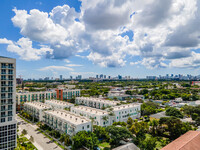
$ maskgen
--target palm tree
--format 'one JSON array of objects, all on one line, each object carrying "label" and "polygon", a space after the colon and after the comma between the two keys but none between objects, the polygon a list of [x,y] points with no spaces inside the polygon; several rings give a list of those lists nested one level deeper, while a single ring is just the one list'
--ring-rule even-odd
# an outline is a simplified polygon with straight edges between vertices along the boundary
[{"label": "palm tree", "polygon": [[108,121],[109,117],[107,116],[103,116],[102,119],[103,120],[105,121],[105,125]]},{"label": "palm tree", "polygon": [[34,141],[34,140],[33,136],[30,136],[29,141],[33,143]]},{"label": "palm tree", "polygon": [[95,121],[95,118],[94,117],[90,117],[92,125],[92,128],[91,129],[93,133],[93,125]]}]

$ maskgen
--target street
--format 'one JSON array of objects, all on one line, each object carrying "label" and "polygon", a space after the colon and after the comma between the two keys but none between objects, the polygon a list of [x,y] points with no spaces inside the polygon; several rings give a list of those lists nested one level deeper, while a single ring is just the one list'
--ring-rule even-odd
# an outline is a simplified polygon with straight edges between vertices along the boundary
[{"label": "street", "polygon": [[18,116],[16,116],[17,121],[21,123],[18,126],[19,131],[20,133],[23,129],[27,130],[27,135],[25,136],[29,139],[31,135],[34,139],[34,143],[33,143],[38,150],[62,150],[62,148],[61,148],[54,143],[55,142],[50,141],[50,139],[44,136],[44,135],[35,129],[39,128],[35,125],[33,125],[31,124],[26,122]]}]

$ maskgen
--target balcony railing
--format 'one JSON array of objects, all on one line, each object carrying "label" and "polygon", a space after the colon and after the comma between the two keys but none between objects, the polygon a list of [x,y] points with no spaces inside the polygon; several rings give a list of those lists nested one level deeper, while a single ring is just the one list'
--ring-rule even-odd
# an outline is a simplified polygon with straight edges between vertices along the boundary
[{"label": "balcony railing", "polygon": [[9,69],[13,69],[15,67],[11,66],[1,66],[2,69],[7,69],[5,68]]}]

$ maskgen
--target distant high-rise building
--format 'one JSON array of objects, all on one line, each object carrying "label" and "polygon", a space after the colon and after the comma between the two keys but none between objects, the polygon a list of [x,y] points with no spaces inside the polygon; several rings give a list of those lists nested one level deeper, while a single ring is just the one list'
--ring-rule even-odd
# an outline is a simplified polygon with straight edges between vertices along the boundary
[{"label": "distant high-rise building", "polygon": [[17,138],[17,122],[15,118],[16,112],[16,60],[14,59],[3,57],[0,56],[0,67],[1,73],[0,84],[1,84],[0,88],[1,94],[0,99],[1,105],[0,109],[1,113],[0,120],[0,150],[14,150],[14,149],[17,145],[16,136]]},{"label": "distant high-rise building", "polygon": [[100,78],[103,78],[103,74],[102,75],[101,73]]},{"label": "distant high-rise building", "polygon": [[63,78],[61,74],[60,76],[60,80],[63,80]]},{"label": "distant high-rise building", "polygon": [[71,75],[70,77],[71,81],[73,78]]},{"label": "distant high-rise building", "polygon": [[79,80],[83,79],[82,78],[82,75],[78,75],[77,78]]},{"label": "distant high-rise building", "polygon": [[98,79],[98,75],[96,75],[96,79]]},{"label": "distant high-rise building", "polygon": [[120,75],[118,75],[118,79],[121,80],[122,78],[122,76]]},{"label": "distant high-rise building", "polygon": [[104,75],[104,79],[106,79],[106,75]]}]

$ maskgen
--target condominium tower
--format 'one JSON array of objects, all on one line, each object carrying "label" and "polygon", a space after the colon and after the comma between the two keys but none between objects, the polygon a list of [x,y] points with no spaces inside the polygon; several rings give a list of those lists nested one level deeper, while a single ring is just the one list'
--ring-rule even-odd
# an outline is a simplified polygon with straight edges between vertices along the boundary
[{"label": "condominium tower", "polygon": [[16,104],[15,105],[16,97],[16,60],[14,59],[4,57],[0,56],[0,72],[1,76],[0,81],[0,94],[1,92],[0,99],[0,105],[1,103],[0,112],[1,110],[0,117],[0,150],[14,150],[14,147],[15,149],[17,143],[16,140],[16,126],[17,122],[15,118],[15,114],[16,114],[15,110]]}]

